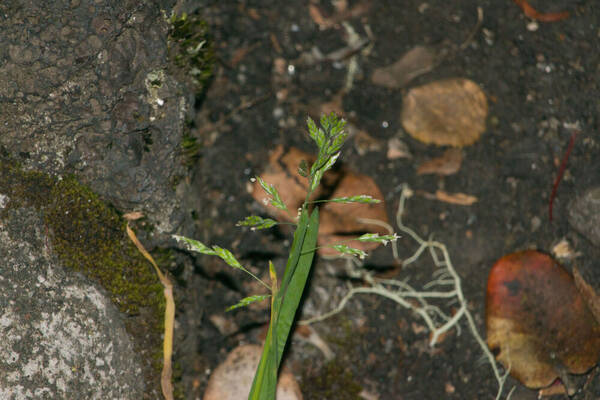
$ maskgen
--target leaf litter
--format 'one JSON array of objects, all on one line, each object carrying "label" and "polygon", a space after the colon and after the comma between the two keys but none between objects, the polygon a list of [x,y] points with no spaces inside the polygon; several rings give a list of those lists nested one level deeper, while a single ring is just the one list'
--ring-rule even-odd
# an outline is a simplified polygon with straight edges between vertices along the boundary
[{"label": "leaf litter", "polygon": [[473,81],[462,78],[452,78],[432,82],[409,90],[403,98],[401,117],[401,122],[405,130],[414,138],[426,144],[445,145],[459,147],[470,145],[477,141],[486,128],[486,120],[488,113],[488,105],[486,96],[479,86]]},{"label": "leaf litter", "polygon": [[495,352],[497,360],[517,379],[529,388],[540,388],[549,386],[559,377],[570,396],[576,391],[570,384],[569,374],[584,374],[596,364],[600,355],[600,327],[577,289],[572,276],[548,255],[537,251],[527,250],[506,255],[497,261],[490,272],[487,285],[486,316],[487,344]]},{"label": "leaf litter", "polygon": [[[379,224],[370,221],[379,221],[388,222],[388,218],[385,201],[374,204],[370,204],[329,202],[321,206],[318,243],[319,247],[319,254],[328,256],[339,253],[330,247],[339,242],[362,251],[368,251],[378,247],[379,243],[357,241],[348,239],[355,236],[359,233],[378,233],[384,235],[389,232]],[[309,164],[314,161],[314,157],[293,147],[285,151],[281,145],[271,155],[269,163],[260,178],[273,184],[280,194],[283,202],[288,205],[288,210],[284,211],[276,208],[264,201],[265,195],[258,181],[254,182],[249,189],[251,194],[268,212],[280,221],[295,222],[297,210],[304,200],[308,181],[298,173],[297,166],[305,159]],[[323,178],[324,185],[319,187],[311,198],[312,201],[346,197],[358,194],[368,195],[375,199],[383,200],[383,194],[373,179],[366,175],[359,174],[345,168],[326,172]]]},{"label": "leaf litter", "polygon": [[461,149],[453,148],[449,148],[440,156],[421,163],[417,168],[417,175],[431,174],[444,175],[451,175],[457,173],[460,169],[463,158],[463,153]]}]

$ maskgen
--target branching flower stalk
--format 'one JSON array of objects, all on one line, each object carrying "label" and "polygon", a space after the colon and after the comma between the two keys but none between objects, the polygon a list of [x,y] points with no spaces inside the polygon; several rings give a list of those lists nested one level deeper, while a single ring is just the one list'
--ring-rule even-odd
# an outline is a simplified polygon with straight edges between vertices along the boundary
[{"label": "branching flower stalk", "polygon": [[[305,200],[299,211],[293,240],[285,270],[280,285],[273,264],[269,262],[270,285],[264,282],[241,264],[230,251],[215,245],[209,247],[196,240],[176,235],[173,237],[189,250],[207,255],[218,256],[229,265],[250,275],[270,291],[270,295],[256,295],[247,297],[229,308],[229,310],[245,306],[253,302],[271,298],[271,318],[261,358],[248,399],[253,400],[275,400],[278,370],[300,300],[304,291],[316,249],[319,223],[319,210],[317,206],[310,210],[309,206],[317,203],[309,200],[327,170],[331,169],[340,155],[340,150],[348,135],[344,130],[345,121],[337,118],[334,114],[321,116],[319,128],[310,117],[307,121],[309,135],[317,145],[318,151],[316,161],[309,167],[305,160],[300,163],[298,173],[309,181]],[[274,186],[257,177],[256,179],[268,196],[266,202],[279,209],[286,211],[287,207]],[[239,222],[237,226],[247,226],[254,230],[270,228],[278,224],[275,220],[258,216],[250,216]],[[390,231],[390,235],[365,234],[356,239],[362,242],[376,242],[381,243],[394,242],[398,237]],[[366,195],[359,195],[328,200],[340,203],[359,203],[368,204],[381,202]],[[340,243],[330,246],[339,252],[364,258],[365,252]]]},{"label": "branching flower stalk", "polygon": [[[333,310],[319,316],[300,322],[302,324],[309,324],[324,320],[342,311],[355,294],[375,294],[392,300],[404,307],[413,311],[421,317],[430,331],[430,346],[434,346],[443,334],[455,327],[459,335],[461,331],[460,322],[462,318],[466,319],[469,330],[480,347],[492,369],[495,378],[498,384],[498,389],[495,399],[499,400],[503,394],[504,386],[509,370],[501,373],[492,354],[477,329],[473,316],[467,307],[467,302],[463,294],[461,281],[452,263],[446,247],[443,243],[432,240],[424,240],[413,230],[403,224],[402,218],[405,208],[406,199],[412,195],[412,191],[407,185],[403,185],[396,217],[396,223],[399,230],[412,238],[418,245],[417,250],[409,257],[401,261],[403,266],[407,266],[418,260],[427,249],[436,268],[433,274],[435,279],[423,286],[421,291],[415,289],[405,281],[390,279],[376,279],[372,273],[360,268],[360,263],[355,259],[349,259],[348,267],[354,277],[359,278],[369,285],[365,287],[351,287]],[[458,303],[459,307],[451,317],[437,306],[429,303],[427,299],[449,299],[453,303]],[[392,248],[394,258],[399,260],[397,245],[394,241]],[[384,222],[380,221],[376,222],[391,232],[393,228]],[[505,398],[508,400],[514,391],[514,386]],[[432,288],[439,288],[439,290],[429,290]],[[377,221],[369,220],[369,224]]]}]

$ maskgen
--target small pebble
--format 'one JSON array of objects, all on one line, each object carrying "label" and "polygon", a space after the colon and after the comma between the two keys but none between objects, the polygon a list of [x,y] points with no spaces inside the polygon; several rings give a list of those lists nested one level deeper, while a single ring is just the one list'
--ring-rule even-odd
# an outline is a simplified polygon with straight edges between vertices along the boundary
[{"label": "small pebble", "polygon": [[537,31],[539,28],[539,24],[536,22],[538,21],[530,21],[526,26],[527,30],[533,32]]}]

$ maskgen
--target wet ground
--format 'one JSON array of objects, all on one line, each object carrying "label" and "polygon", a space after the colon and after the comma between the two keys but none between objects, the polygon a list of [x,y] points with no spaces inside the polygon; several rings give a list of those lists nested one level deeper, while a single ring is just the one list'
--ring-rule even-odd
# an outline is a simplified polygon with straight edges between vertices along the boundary
[{"label": "wet ground", "polygon": [[[346,167],[373,178],[384,194],[391,222],[397,208],[402,186],[406,182],[416,194],[407,203],[403,222],[425,238],[432,237],[447,246],[478,330],[484,337],[485,291],[488,272],[497,258],[514,251],[533,247],[549,253],[564,238],[579,255],[565,264],[593,268],[600,251],[568,224],[569,202],[592,186],[600,184],[597,95],[600,89],[600,11],[594,1],[531,1],[531,5],[544,12],[570,11],[568,18],[554,22],[534,22],[512,1],[347,1],[204,1],[201,10],[213,33],[218,63],[210,90],[200,104],[192,132],[203,146],[193,180],[202,192],[197,223],[203,241],[228,247],[262,276],[268,259],[283,265],[290,240],[284,231],[252,233],[233,226],[248,214],[265,213],[247,192],[248,179],[266,167],[269,153],[279,144],[313,151],[305,130],[305,117],[332,109],[340,112],[358,131],[348,142],[340,158]],[[337,356],[331,363],[313,346],[295,341],[287,364],[300,380],[305,399],[495,399],[498,387],[491,368],[463,319],[459,336],[454,329],[434,348],[428,347],[429,334],[419,316],[386,299],[372,294],[353,298],[345,310],[333,318],[311,325]],[[181,350],[182,378],[188,399],[201,397],[211,370],[240,342],[257,342],[268,316],[265,309],[248,309],[225,314],[224,309],[255,289],[245,277],[216,260],[202,258],[195,264],[196,277],[188,282],[181,305],[184,329],[194,329],[198,346]],[[476,143],[464,148],[461,170],[448,176],[416,174],[418,165],[442,154],[445,148],[422,144],[408,135],[399,122],[403,94],[412,87],[450,77],[467,78],[477,83],[487,95],[489,106],[486,131]],[[310,295],[305,301],[304,316],[312,316],[335,308],[351,282],[342,264],[319,258],[315,264]],[[373,84],[374,70],[391,64],[419,44],[435,50],[436,58],[430,69],[395,90]],[[430,260],[424,256],[410,267],[400,268],[383,255],[383,261],[372,262],[377,273],[418,285],[431,280]],[[600,385],[597,367],[579,381],[576,399],[600,399]],[[548,211],[553,184],[574,129],[579,131],[555,197],[552,222]],[[475,196],[478,201],[467,206],[437,200],[428,195],[438,190]],[[502,399],[514,385],[513,399],[535,399],[538,393],[509,378]],[[405,157],[390,159],[387,151],[393,138],[405,145]],[[399,241],[400,259],[410,256],[417,247],[406,235]],[[194,339],[179,337],[183,347],[196,346]]]}]

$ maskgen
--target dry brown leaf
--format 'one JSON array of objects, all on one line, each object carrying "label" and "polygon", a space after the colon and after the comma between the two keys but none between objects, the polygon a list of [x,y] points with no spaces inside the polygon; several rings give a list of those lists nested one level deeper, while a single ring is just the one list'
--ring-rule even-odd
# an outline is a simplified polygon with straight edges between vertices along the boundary
[{"label": "dry brown leaf", "polygon": [[[227,357],[225,361],[216,368],[210,377],[203,400],[236,400],[247,399],[253,382],[255,372],[260,360],[262,350],[261,346],[253,345],[240,345],[233,350]],[[278,380],[276,396],[278,400],[300,400],[303,398],[298,384],[292,374],[284,367],[279,376]]]},{"label": "dry brown leaf", "polygon": [[547,397],[559,395],[568,395],[567,390],[565,386],[560,382],[557,382],[546,388],[543,388],[538,391],[538,399],[542,398],[543,397]]},{"label": "dry brown leaf", "polygon": [[343,13],[347,11],[348,7],[348,1],[346,0],[338,0],[332,2],[335,8],[338,13]]},{"label": "dry brown leaf", "polygon": [[144,214],[142,212],[138,211],[132,211],[134,212],[125,213],[122,217],[128,221],[134,221],[144,217]]},{"label": "dry brown leaf", "polygon": [[596,320],[600,323],[600,296],[592,286],[588,284],[579,271],[575,266],[573,270],[574,281],[577,288],[589,307]]},{"label": "dry brown leaf", "polygon": [[412,137],[427,144],[446,145],[460,147],[472,144],[477,141],[485,129],[485,123],[488,111],[487,97],[475,82],[466,79],[458,78],[438,81],[411,89],[403,98],[401,121],[405,129]]},{"label": "dry brown leaf", "polygon": [[337,13],[328,17],[324,16],[322,11],[316,4],[309,4],[309,14],[313,20],[319,27],[319,29],[324,30],[334,26],[342,21],[360,16],[366,13],[369,9],[371,5],[370,2],[364,1],[357,4],[350,9],[348,9],[342,5],[341,7],[336,7]]},{"label": "dry brown leaf", "polygon": [[[302,159],[306,160],[309,165],[314,159],[314,157],[298,149],[293,147],[285,152],[283,146],[279,145],[271,154],[266,169],[261,175],[262,179],[276,188],[289,211],[283,211],[274,207],[264,200],[269,198],[257,181],[252,185],[251,194],[258,202],[264,205],[269,213],[279,220],[291,222],[294,221],[297,215],[297,210],[304,202],[308,187],[307,179],[301,176],[297,170]],[[319,185],[313,194],[313,198],[319,197],[323,188]],[[323,179],[325,183],[326,181],[336,174],[328,170]]]},{"label": "dry brown leaf", "polygon": [[175,305],[173,293],[173,285],[167,275],[162,272],[151,255],[147,251],[128,224],[126,226],[126,232],[130,239],[143,256],[152,264],[159,279],[164,288],[163,292],[165,299],[164,329],[163,344],[163,366],[161,374],[161,388],[165,400],[173,400],[172,369],[173,338],[174,324]]},{"label": "dry brown leaf", "polygon": [[277,54],[282,54],[283,52],[283,50],[276,35],[275,34],[271,32],[269,35],[272,47],[273,47]]},{"label": "dry brown leaf", "polygon": [[373,84],[393,89],[398,89],[403,87],[416,77],[432,70],[437,63],[438,56],[435,50],[425,46],[416,46],[403,55],[399,60],[388,66],[375,69],[371,78]]},{"label": "dry brown leaf", "polygon": [[422,163],[417,169],[417,174],[420,175],[427,174],[450,175],[454,174],[459,171],[463,158],[462,150],[457,148],[448,148],[441,156]]},{"label": "dry brown leaf", "polygon": [[561,20],[569,17],[569,12],[567,11],[548,13],[540,13],[534,8],[525,0],[513,0],[523,11],[526,16],[532,19],[537,20],[543,22],[552,22]]},{"label": "dry brown leaf", "polygon": [[486,305],[486,326],[488,347],[497,354],[496,358],[517,379],[527,387],[538,388],[550,385],[559,377],[567,387],[569,394],[573,394],[574,388],[568,386],[568,374],[584,374],[596,364],[600,355],[600,326],[595,320],[578,291],[570,274],[549,256],[536,251],[529,250],[506,255],[496,262],[491,271],[488,279]]},{"label": "dry brown leaf", "polygon": [[[390,234],[387,230],[378,224],[361,221],[366,219],[380,221],[388,224],[388,218],[385,205],[381,191],[373,180],[368,176],[345,171],[335,190],[330,197],[348,197],[359,194],[365,194],[381,200],[381,203],[367,205],[356,203],[345,204],[337,203],[326,203],[320,210],[319,236],[318,241],[320,247],[339,243],[346,240],[350,237],[355,237],[359,234],[369,232],[384,234]],[[364,243],[356,241],[351,241],[344,244],[366,251],[371,250],[378,247],[379,243]],[[319,255],[339,255],[337,251],[327,247],[319,248]]]},{"label": "dry brown leaf", "polygon": [[319,27],[322,30],[326,29],[333,25],[333,21],[330,19],[325,17],[318,6],[314,4],[309,4],[309,14],[312,19]]},{"label": "dry brown leaf", "polygon": [[405,142],[401,141],[399,138],[393,137],[388,141],[388,145],[387,158],[391,160],[401,158],[412,158],[412,154],[411,154],[409,149]]},{"label": "dry brown leaf", "polygon": [[436,190],[435,197],[437,200],[452,204],[468,206],[473,204],[478,201],[477,197],[469,195],[462,193],[449,193],[442,190]]},{"label": "dry brown leaf", "polygon": [[[257,201],[265,206],[268,212],[280,221],[294,222],[297,216],[297,211],[305,199],[308,184],[307,179],[301,176],[297,170],[301,160],[306,160],[309,164],[314,161],[314,157],[295,148],[291,148],[285,152],[282,146],[278,146],[271,155],[269,164],[261,176],[263,180],[276,188],[288,209],[286,212],[271,206],[264,191],[258,182],[251,184],[249,192]],[[320,207],[319,246],[336,244],[358,234],[370,232],[384,234],[390,233],[375,223],[360,222],[359,219],[370,219],[389,223],[384,201],[377,204],[343,203],[326,203]],[[343,197],[348,197],[361,194],[369,195],[377,199],[383,200],[383,195],[377,185],[370,177],[342,169],[338,171],[331,170],[326,172],[322,181],[322,185],[318,186],[310,200],[324,197],[324,187],[333,188],[328,198]],[[352,241],[347,244],[353,247],[367,251],[375,248],[380,244],[371,242],[367,243]],[[338,255],[339,253],[330,248],[321,248],[318,253],[322,255]]]},{"label": "dry brown leaf", "polygon": [[250,8],[248,9],[247,10],[248,16],[254,20],[258,20],[260,19],[260,15],[257,9],[255,8]]},{"label": "dry brown leaf", "polygon": [[362,1],[353,6],[352,8],[344,13],[341,14],[342,19],[344,19],[355,18],[367,13],[368,12],[370,8],[372,3],[369,1]]}]

